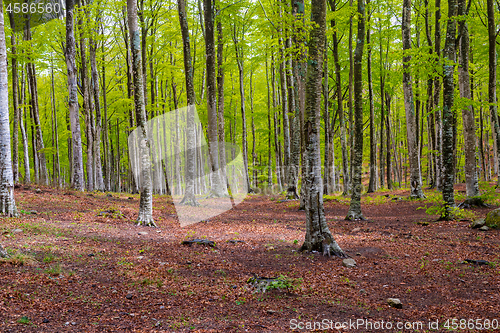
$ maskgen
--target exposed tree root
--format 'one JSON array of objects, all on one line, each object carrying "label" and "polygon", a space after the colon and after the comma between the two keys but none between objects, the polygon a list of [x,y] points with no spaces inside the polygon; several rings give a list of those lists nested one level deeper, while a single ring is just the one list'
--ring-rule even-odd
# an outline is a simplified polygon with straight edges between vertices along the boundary
[{"label": "exposed tree root", "polygon": [[459,208],[463,208],[466,209],[473,207],[490,207],[490,205],[486,204],[482,198],[478,196],[476,197],[472,197],[468,198],[463,202],[458,205]]},{"label": "exposed tree root", "polygon": [[349,210],[347,215],[345,219],[346,220],[354,221],[357,220],[366,220],[363,215],[362,212],[356,212],[352,210]]},{"label": "exposed tree root", "polygon": [[138,225],[152,227],[157,227],[157,226],[154,221],[152,217],[143,217],[139,216],[136,224]]}]

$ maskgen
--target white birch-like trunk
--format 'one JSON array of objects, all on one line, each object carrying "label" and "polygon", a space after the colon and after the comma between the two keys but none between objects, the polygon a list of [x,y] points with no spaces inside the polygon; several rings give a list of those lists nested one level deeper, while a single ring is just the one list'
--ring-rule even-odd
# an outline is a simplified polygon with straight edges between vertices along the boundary
[{"label": "white birch-like trunk", "polygon": [[128,24],[130,36],[132,60],[132,65],[134,84],[134,98],[137,124],[140,129],[138,135],[140,142],[140,162],[141,182],[140,203],[137,223],[141,225],[156,227],[152,214],[153,208],[152,184],[151,177],[150,147],[148,139],[146,121],[146,111],[145,107],[143,77],[141,61],[141,49],[140,45],[141,41],[137,19],[137,8],[135,0],[127,0],[127,10]]},{"label": "white birch-like trunk", "polygon": [[[0,0],[0,213],[11,217],[18,215],[15,203],[14,194],[14,182],[12,168],[9,117],[9,101],[8,82],[7,53],[4,26],[3,1]],[[5,251],[0,247],[0,252],[3,257]]]}]

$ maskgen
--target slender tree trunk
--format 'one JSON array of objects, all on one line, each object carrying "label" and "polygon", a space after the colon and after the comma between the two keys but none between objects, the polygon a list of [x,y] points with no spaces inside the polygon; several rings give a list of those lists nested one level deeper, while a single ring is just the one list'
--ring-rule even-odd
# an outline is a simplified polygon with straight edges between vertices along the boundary
[{"label": "slender tree trunk", "polygon": [[[386,118],[386,147],[387,153],[386,157],[387,173],[386,178],[387,176],[387,187],[389,190],[393,189],[392,174],[391,148],[391,136],[390,115],[391,97],[389,92],[384,92],[387,113]],[[393,154],[396,154],[395,150]]]},{"label": "slender tree trunk", "polygon": [[[435,164],[436,163],[435,171],[436,169],[436,179],[435,183],[438,190],[442,190],[442,186],[443,160],[442,142],[443,136],[441,111],[439,107],[440,103],[440,93],[441,89],[440,84],[440,78],[437,74],[434,79],[434,98],[433,105],[435,110],[436,132],[436,148],[437,152]],[[441,29],[440,25],[441,15],[440,6],[441,0],[435,0],[435,42],[434,44],[436,56],[439,59],[441,52]]]},{"label": "slender tree trunk", "polygon": [[[336,84],[337,106],[337,111],[339,118],[340,135],[342,158],[343,184],[343,191],[342,195],[348,195],[351,190],[350,172],[348,155],[346,134],[343,105],[342,83],[341,78],[341,68],[339,58],[339,53],[338,49],[339,41],[337,37],[336,21],[332,19],[331,24],[333,31],[333,53],[335,66]],[[329,0],[332,11],[336,11],[336,0]]]},{"label": "slender tree trunk", "polygon": [[236,60],[238,68],[239,78],[241,108],[242,122],[242,142],[243,150],[244,172],[244,176],[246,179],[247,189],[248,193],[252,193],[253,191],[250,183],[248,171],[248,159],[247,136],[246,111],[245,103],[244,82],[244,69],[242,47],[238,44],[241,42],[236,34],[236,26],[234,26],[233,41],[234,41],[236,56]]},{"label": "slender tree trunk", "polygon": [[95,178],[96,189],[102,192],[105,188],[102,169],[101,156],[101,140],[102,120],[100,100],[99,78],[96,61],[96,55],[97,43],[90,37],[90,54],[89,52],[91,67],[91,83],[95,107],[95,123],[93,135],[94,140],[93,145],[94,150],[93,153],[94,158]]},{"label": "slender tree trunk", "polygon": [[207,73],[206,77],[207,83],[207,103],[208,125],[209,155],[209,159],[212,171],[210,175],[211,179],[211,195],[218,197],[226,196],[227,190],[225,184],[221,181],[221,177],[219,156],[218,131],[217,125],[218,121],[217,99],[216,64],[215,36],[214,17],[214,5],[212,0],[204,0],[205,41],[206,57],[206,65]]},{"label": "slender tree trunk", "polygon": [[350,207],[345,220],[365,220],[361,210],[361,189],[362,185],[361,180],[363,152],[363,102],[362,95],[363,91],[362,70],[362,60],[365,37],[365,5],[363,0],[358,0],[358,23],[357,42],[354,57],[354,84],[355,112],[354,118],[355,122],[354,133],[355,139],[353,153],[353,186]]},{"label": "slender tree trunk", "polygon": [[79,114],[79,110],[77,86],[77,71],[75,61],[75,53],[74,22],[73,16],[74,4],[74,0],[66,0],[66,46],[65,55],[68,74],[69,104],[69,110],[72,138],[72,167],[71,184],[73,188],[79,191],[83,191],[85,186],[84,183],[83,166],[82,147]]},{"label": "slender tree trunk", "polygon": [[455,38],[456,32],[456,23],[455,19],[457,12],[457,0],[448,0],[448,16],[446,37],[443,55],[447,61],[443,66],[443,117],[442,121],[443,135],[443,182],[442,186],[443,198],[446,210],[442,218],[446,219],[453,218],[451,209],[455,207],[454,192],[454,160],[453,119],[454,93],[455,84],[454,83],[454,76],[456,56]]},{"label": "slender tree trunk", "polygon": [[469,105],[464,105],[462,110],[465,152],[465,170],[466,192],[468,197],[479,196],[479,189],[477,171],[476,144],[476,130],[474,112],[472,104],[471,84],[469,72],[469,54],[470,44],[468,26],[465,17],[469,14],[466,8],[467,4],[467,0],[458,0],[458,15],[463,18],[459,20],[459,88],[461,98],[466,99],[470,101]]},{"label": "slender tree trunk", "polygon": [[[496,73],[497,69],[496,40],[496,36],[495,13],[493,0],[487,0],[488,33],[488,43],[489,47],[488,51],[489,67],[489,74],[488,95],[490,112],[492,116],[492,121],[494,124],[495,131],[494,132],[496,145],[497,159],[496,161],[500,170],[500,128],[497,110],[496,85],[497,74]],[[500,186],[500,172],[497,172],[498,177],[497,182],[497,186]]]},{"label": "slender tree trunk", "polygon": [[[368,27],[366,35],[367,51],[367,61],[368,83],[369,100],[370,118],[370,173],[369,184],[367,192],[370,193],[376,191],[377,187],[376,148],[377,148],[376,141],[375,126],[374,103],[373,91],[372,72],[372,55],[371,36],[371,32]],[[370,2],[370,0],[367,0],[367,6]]]},{"label": "slender tree trunk", "polygon": [[[0,214],[11,217],[18,216],[14,195],[14,180],[12,168],[10,134],[9,111],[8,73],[7,62],[7,54],[6,41],[4,27],[3,0],[0,0]],[[0,257],[6,257],[7,253],[0,244]]]},{"label": "slender tree trunk", "polygon": [[403,57],[403,80],[404,100],[406,119],[406,124],[409,159],[411,178],[410,183],[411,189],[410,198],[424,198],[425,196],[422,190],[422,182],[420,160],[417,137],[418,133],[417,121],[415,111],[414,98],[412,84],[412,79],[410,71],[411,51],[411,0],[403,0],[403,15],[402,27],[403,49],[404,54]]},{"label": "slender tree trunk", "polygon": [[[44,144],[42,128],[39,115],[38,90],[35,65],[29,54],[28,56],[27,71],[27,75],[31,96],[31,108],[34,128],[34,146],[37,163],[35,164],[39,169],[39,182],[45,185],[49,185],[49,179],[44,148],[45,148]],[[26,40],[31,44],[32,42],[30,22],[28,19],[25,31]]]},{"label": "slender tree trunk", "polygon": [[18,134],[20,114],[19,107],[19,90],[18,81],[19,83],[18,68],[17,52],[16,41],[16,36],[15,32],[16,30],[14,16],[12,11],[8,13],[11,27],[11,54],[12,58],[11,62],[12,74],[12,89],[13,109],[14,113],[13,122],[12,143],[13,147],[12,166],[13,171],[14,183],[19,183],[19,167]]},{"label": "slender tree trunk", "polygon": [[54,177],[54,183],[59,187],[61,186],[60,169],[60,164],[59,143],[58,134],[59,136],[58,127],[57,115],[56,104],[55,88],[54,75],[54,70],[53,61],[51,58],[51,96],[52,104],[53,124],[54,128],[53,139],[55,142],[56,154],[55,152],[54,171],[53,169]]},{"label": "slender tree trunk", "polygon": [[137,19],[137,9],[135,0],[127,0],[128,27],[129,27],[131,51],[132,57],[132,65],[134,81],[134,99],[137,123],[139,131],[140,160],[141,184],[140,202],[139,211],[137,222],[142,225],[156,227],[152,214],[153,208],[153,204],[150,155],[150,147],[147,134],[146,113],[144,98],[144,88],[142,72],[142,65],[139,30]]},{"label": "slender tree trunk", "polygon": [[265,56],[266,62],[265,61],[266,67],[266,75],[267,97],[268,119],[268,164],[267,168],[268,174],[268,188],[271,189],[273,184],[272,151],[272,134],[271,111],[271,94],[269,80],[269,75],[268,54],[268,50],[266,47],[266,52]]},{"label": "slender tree trunk", "polygon": [[227,182],[226,159],[225,137],[224,100],[224,69],[223,65],[224,61],[224,46],[222,24],[219,19],[217,23],[217,76],[218,116],[218,132],[219,148],[220,170],[221,179],[223,187],[227,189]]},{"label": "slender tree trunk", "polygon": [[[29,156],[29,148],[27,132],[25,126],[25,120],[24,122],[25,114],[25,107],[23,106],[20,108],[19,123],[21,131],[21,135],[23,144],[23,155],[24,173],[25,171],[24,178],[24,183],[29,184],[31,180],[31,176]],[[21,102],[24,106],[26,100],[25,85],[25,72],[26,71],[22,70],[21,79]]]},{"label": "slender tree trunk", "polygon": [[178,0],[178,10],[181,29],[183,42],[184,65],[186,85],[187,101],[186,137],[186,143],[188,147],[186,156],[185,181],[186,185],[184,197],[180,203],[195,206],[199,205],[195,196],[195,183],[196,163],[195,154],[193,154],[195,138],[195,120],[194,113],[195,97],[193,75],[193,68],[191,54],[189,31],[185,5],[185,0]]},{"label": "slender tree trunk", "polygon": [[326,12],[326,2],[322,0],[312,0],[311,15],[314,25],[310,33],[309,54],[310,63],[307,70],[305,116],[304,114],[306,151],[305,166],[306,170],[305,187],[306,236],[300,251],[320,251],[338,256],[345,257],[344,253],[332,236],[325,219],[323,201],[323,187],[321,173],[320,130],[321,86],[325,40]]}]

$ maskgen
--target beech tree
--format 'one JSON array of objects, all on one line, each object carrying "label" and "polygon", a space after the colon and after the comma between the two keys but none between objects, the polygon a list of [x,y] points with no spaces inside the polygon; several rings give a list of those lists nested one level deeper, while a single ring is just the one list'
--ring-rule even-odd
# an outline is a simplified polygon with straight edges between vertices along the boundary
[{"label": "beech tree", "polygon": [[354,132],[353,163],[352,168],[353,172],[352,183],[352,191],[350,207],[345,220],[365,220],[361,210],[361,190],[362,186],[361,179],[363,152],[363,99],[362,62],[365,37],[365,5],[363,0],[358,0],[358,27],[356,47],[354,57],[354,100]]},{"label": "beech tree", "polygon": [[456,28],[457,0],[448,0],[448,15],[445,45],[443,52],[446,61],[443,66],[443,106],[442,121],[443,137],[442,141],[443,157],[443,175],[442,194],[445,205],[445,212],[442,217],[444,219],[452,218],[452,211],[455,206],[454,191],[454,160],[453,119],[454,93],[455,86],[454,79],[456,53],[455,40]]},{"label": "beech tree", "polygon": [[410,71],[410,65],[411,57],[410,53],[411,49],[411,0],[403,0],[402,27],[403,53],[403,79],[404,101],[406,117],[406,128],[408,147],[410,170],[410,183],[411,189],[410,198],[425,198],[422,189],[422,182],[420,161],[420,157],[417,140],[418,133],[417,130],[417,122],[415,112],[414,96],[412,86],[412,79]]},{"label": "beech tree", "polygon": [[127,9],[128,25],[130,37],[132,60],[132,66],[134,82],[134,98],[136,119],[138,128],[140,128],[138,137],[139,141],[139,148],[141,180],[141,187],[139,213],[137,222],[142,225],[156,227],[152,214],[153,206],[150,153],[150,145],[147,134],[146,117],[146,112],[144,98],[144,91],[141,54],[140,41],[140,36],[137,15],[137,6],[135,0],[127,0]]},{"label": "beech tree", "polygon": [[186,85],[187,103],[186,139],[187,146],[189,151],[186,155],[185,168],[185,181],[186,185],[184,197],[180,203],[198,207],[199,204],[196,199],[194,191],[194,187],[196,167],[196,160],[193,151],[195,136],[195,123],[193,107],[195,103],[195,97],[193,77],[193,72],[189,31],[185,5],[185,0],[178,0],[178,10],[183,42],[184,66],[184,73]]},{"label": "beech tree", "polygon": [[470,39],[467,21],[468,9],[466,0],[458,0],[458,14],[461,18],[459,22],[459,70],[458,68],[460,97],[464,100],[462,110],[464,136],[465,156],[465,165],[466,195],[470,197],[479,196],[479,188],[477,172],[476,143],[476,130],[474,113],[474,109],[472,104],[471,83],[469,71],[469,61]]},{"label": "beech tree", "polygon": [[323,201],[323,181],[321,175],[320,130],[321,100],[321,87],[325,41],[326,11],[326,0],[312,0],[311,13],[312,20],[315,24],[310,33],[309,46],[309,64],[307,68],[306,85],[306,97],[304,121],[305,131],[304,130],[306,148],[304,161],[306,169],[304,183],[305,208],[306,216],[306,231],[305,240],[300,251],[315,251],[327,252],[340,257],[345,257],[344,253],[333,237],[326,222]]},{"label": "beech tree", "polygon": [[69,115],[70,119],[72,136],[71,137],[72,146],[71,151],[72,155],[71,168],[72,172],[71,179],[71,183],[73,188],[80,191],[84,191],[85,185],[83,165],[82,147],[79,114],[79,110],[77,84],[77,72],[75,60],[75,56],[76,50],[74,32],[74,0],[66,0],[66,43],[65,56],[66,60],[69,96],[68,99]]},{"label": "beech tree", "polygon": [[[0,212],[4,215],[12,217],[18,215],[15,202],[14,193],[14,183],[12,166],[10,134],[9,115],[8,71],[7,66],[7,52],[4,25],[3,2],[4,1],[0,0]],[[4,257],[6,253],[0,244],[0,256]]]}]

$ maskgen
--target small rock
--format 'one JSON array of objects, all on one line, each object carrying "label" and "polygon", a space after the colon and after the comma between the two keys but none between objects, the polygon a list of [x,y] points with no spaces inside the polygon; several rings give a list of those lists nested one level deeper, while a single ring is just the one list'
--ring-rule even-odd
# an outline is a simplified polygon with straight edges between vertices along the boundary
[{"label": "small rock", "polygon": [[12,230],[13,235],[14,234],[18,233],[22,233],[24,231],[21,229],[16,229]]},{"label": "small rock", "polygon": [[144,256],[138,256],[137,259],[139,259],[139,260],[144,258]]},{"label": "small rock", "polygon": [[363,294],[367,293],[366,292],[366,290],[364,289],[360,289],[359,292]]},{"label": "small rock", "polygon": [[271,310],[270,309],[266,311],[268,314],[273,314],[277,311]]},{"label": "small rock", "polygon": [[361,256],[361,253],[357,252],[356,255],[357,256]]},{"label": "small rock", "polygon": [[485,219],[479,219],[475,221],[471,224],[471,226],[470,227],[474,229],[475,228],[480,228],[485,225]]},{"label": "small rock", "polygon": [[358,232],[362,229],[358,227],[356,229],[355,227],[352,231],[353,233]]},{"label": "small rock", "polygon": [[42,321],[42,323],[49,323],[49,320],[46,318],[45,317]]},{"label": "small rock", "polygon": [[65,324],[63,325],[67,326],[71,323],[69,322],[65,322]]},{"label": "small rock", "polygon": [[399,309],[401,309],[403,306],[400,300],[396,298],[388,298],[387,301],[388,304],[392,307]]},{"label": "small rock", "polygon": [[488,231],[490,228],[489,227],[485,225],[485,226],[480,227],[479,230],[482,231]]},{"label": "small rock", "polygon": [[133,295],[131,294],[127,294],[126,297],[127,299],[131,300],[133,297]]},{"label": "small rock", "polygon": [[148,232],[147,232],[141,231],[143,232],[138,232],[138,235],[148,235]]},{"label": "small rock", "polygon": [[341,262],[344,264],[342,265],[348,268],[352,268],[356,266],[356,263],[354,259],[348,258],[350,259],[345,259]]},{"label": "small rock", "polygon": [[87,257],[93,257],[96,255],[92,253],[91,253],[87,255],[89,256]]},{"label": "small rock", "polygon": [[41,193],[43,191],[39,188],[38,188],[34,191],[37,193]]},{"label": "small rock", "polygon": [[483,280],[482,284],[486,285],[490,283],[488,281],[484,281]]},{"label": "small rock", "polygon": [[165,306],[161,305],[160,308],[161,309],[165,309]]}]

